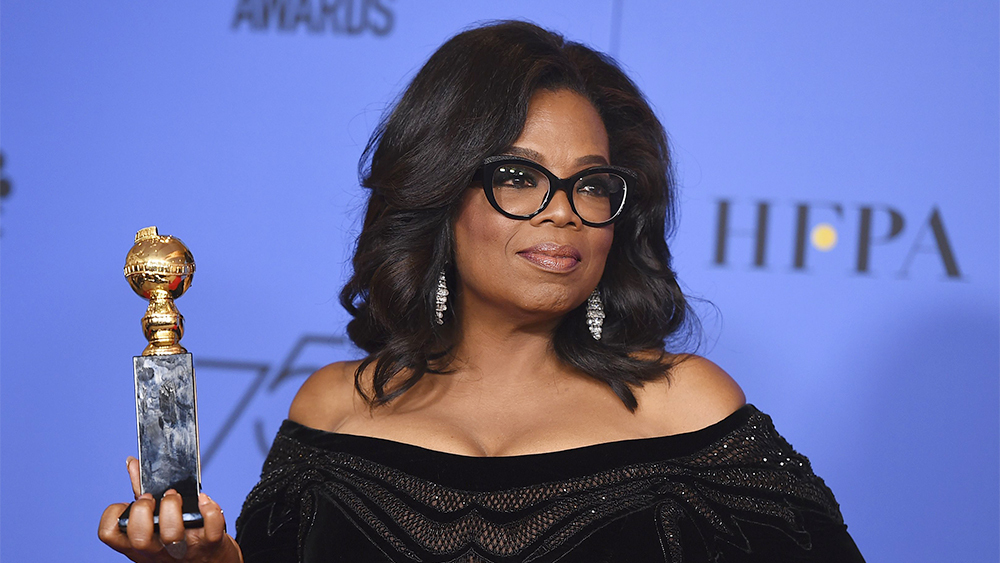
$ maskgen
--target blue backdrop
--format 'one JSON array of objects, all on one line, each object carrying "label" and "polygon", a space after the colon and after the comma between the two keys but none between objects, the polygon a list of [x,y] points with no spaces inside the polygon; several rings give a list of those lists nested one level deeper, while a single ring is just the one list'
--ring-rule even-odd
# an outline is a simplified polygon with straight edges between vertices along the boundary
[{"label": "blue backdrop", "polygon": [[702,303],[706,337],[701,352],[727,369],[835,490],[851,531],[869,561],[998,561],[1000,343],[998,9],[997,2],[672,2],[616,0],[418,2],[414,0],[94,2],[3,0],[0,28],[2,190],[0,328],[0,553],[4,561],[117,561],[96,539],[97,520],[105,504],[130,498],[123,458],[136,451],[131,359],[145,344],[138,325],[145,306],[128,288],[121,269],[136,229],[154,224],[190,245],[199,267],[192,289],[177,304],[188,320],[184,342],[197,359],[205,489],[234,517],[258,474],[264,451],[302,378],[316,366],[357,355],[342,339],[346,316],[336,303],[363,203],[355,169],[362,147],[380,115],[432,51],[449,36],[477,21],[524,17],[615,55],[649,97],[671,135],[682,192],[682,223],[672,242],[683,284]]}]

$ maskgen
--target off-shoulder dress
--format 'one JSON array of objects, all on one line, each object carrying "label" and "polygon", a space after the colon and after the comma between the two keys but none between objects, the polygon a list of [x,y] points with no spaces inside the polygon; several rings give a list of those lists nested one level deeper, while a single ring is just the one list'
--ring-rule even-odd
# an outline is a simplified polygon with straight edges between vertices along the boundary
[{"label": "off-shoulder dress", "polygon": [[607,443],[548,453],[502,457],[476,457],[450,454],[387,440],[327,432],[284,421],[265,463],[262,478],[247,499],[237,523],[237,538],[247,563],[270,562],[538,562],[642,562],[687,563],[716,562],[864,562],[847,530],[833,494],[802,457],[776,432],[770,418],[749,404],[712,426],[687,434]]}]

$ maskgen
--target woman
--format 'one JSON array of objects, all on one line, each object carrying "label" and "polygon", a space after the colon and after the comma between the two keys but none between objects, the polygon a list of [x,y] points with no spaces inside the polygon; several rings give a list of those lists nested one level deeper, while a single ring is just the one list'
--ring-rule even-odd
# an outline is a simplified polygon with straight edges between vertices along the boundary
[{"label": "woman", "polygon": [[[361,362],[331,364],[310,377],[299,392],[237,524],[237,540],[225,534],[222,511],[208,497],[201,498],[205,529],[182,532],[177,494],[164,495],[159,538],[151,531],[152,498],[142,496],[134,503],[127,535],[114,527],[124,505],[109,506],[100,525],[102,540],[136,560],[171,561],[171,554],[195,561],[861,561],[831,492],[772,427],[769,418],[747,404],[739,387],[725,372],[704,358],[666,353],[664,343],[684,336],[690,313],[674,276],[664,235],[674,201],[665,131],[633,83],[607,57],[530,24],[512,21],[463,32],[443,45],[424,66],[367,146],[364,185],[371,193],[343,304],[353,316],[347,333],[369,355]],[[137,464],[128,463],[134,484]]]}]

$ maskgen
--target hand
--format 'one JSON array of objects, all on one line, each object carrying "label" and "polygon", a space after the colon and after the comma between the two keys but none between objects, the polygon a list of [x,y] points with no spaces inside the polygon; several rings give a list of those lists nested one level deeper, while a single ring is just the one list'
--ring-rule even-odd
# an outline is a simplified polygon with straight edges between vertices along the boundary
[{"label": "hand", "polygon": [[181,496],[172,489],[166,492],[161,499],[159,517],[159,535],[153,532],[153,514],[155,503],[153,495],[140,493],[138,460],[130,456],[126,461],[135,499],[130,514],[126,534],[118,529],[118,519],[128,505],[124,503],[113,504],[104,509],[99,528],[99,536],[101,540],[133,561],[147,563],[175,563],[179,561],[205,563],[242,563],[242,555],[234,539],[226,533],[226,526],[222,509],[204,493],[200,493],[198,503],[204,522],[203,528],[184,529],[182,519]]}]

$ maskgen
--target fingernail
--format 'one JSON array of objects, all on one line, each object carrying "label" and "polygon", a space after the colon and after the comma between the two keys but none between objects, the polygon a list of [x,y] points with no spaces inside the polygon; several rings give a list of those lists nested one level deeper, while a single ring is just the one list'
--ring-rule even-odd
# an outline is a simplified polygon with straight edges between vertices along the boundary
[{"label": "fingernail", "polygon": [[199,506],[205,506],[211,503],[211,499],[210,498],[207,494],[203,493],[199,493],[199,500],[198,502]]},{"label": "fingernail", "polygon": [[127,470],[129,468],[132,461],[135,460],[136,460],[136,458],[132,456],[127,456],[126,461],[126,466]]}]

